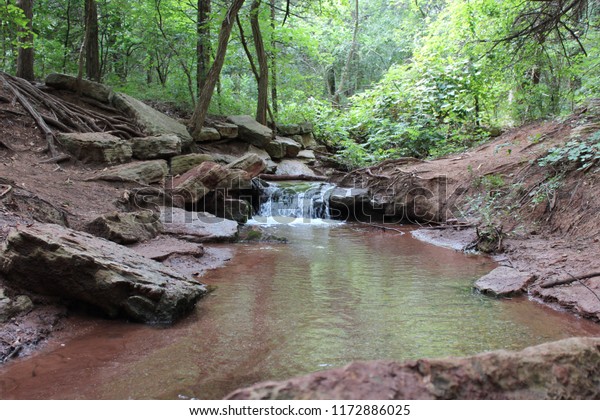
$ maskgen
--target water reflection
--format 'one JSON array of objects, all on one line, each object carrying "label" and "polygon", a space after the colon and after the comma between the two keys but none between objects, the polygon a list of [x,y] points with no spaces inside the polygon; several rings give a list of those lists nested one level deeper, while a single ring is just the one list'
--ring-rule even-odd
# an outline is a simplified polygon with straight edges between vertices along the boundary
[{"label": "water reflection", "polygon": [[366,359],[406,359],[471,354],[497,348],[514,349],[575,335],[599,335],[600,327],[522,299],[502,301],[487,298],[471,291],[472,281],[493,268],[489,260],[423,244],[406,235],[353,225],[343,225],[328,228],[297,225],[272,226],[274,236],[288,236],[290,244],[240,245],[235,247],[237,254],[229,266],[207,274],[205,281],[218,286],[218,290],[200,302],[194,315],[172,328],[162,330],[120,322],[78,319],[71,322],[88,328],[42,354],[12,363],[0,372],[2,398],[219,398],[232,390],[258,381],[283,378]]}]

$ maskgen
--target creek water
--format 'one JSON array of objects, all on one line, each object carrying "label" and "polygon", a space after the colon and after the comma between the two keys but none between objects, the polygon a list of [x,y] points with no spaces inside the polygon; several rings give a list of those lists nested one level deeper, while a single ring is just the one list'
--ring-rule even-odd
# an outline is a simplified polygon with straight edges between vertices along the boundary
[{"label": "creek water", "polygon": [[65,329],[33,356],[13,361],[0,368],[0,396],[4,399],[128,399],[221,398],[234,389],[260,381],[285,379],[293,376],[344,365],[354,360],[387,359],[405,360],[414,358],[468,355],[494,349],[518,350],[528,346],[572,336],[600,335],[600,326],[525,299],[497,300],[480,295],[472,290],[473,281],[493,268],[495,264],[487,258],[467,255],[426,244],[412,238],[408,229],[402,232],[384,230],[359,224],[305,223],[271,224],[267,230],[276,236],[289,238],[287,244],[241,244],[222,246],[231,249],[234,255],[228,265],[205,274],[204,281],[218,289],[200,301],[192,314],[171,328],[163,328],[76,316],[69,318]]}]

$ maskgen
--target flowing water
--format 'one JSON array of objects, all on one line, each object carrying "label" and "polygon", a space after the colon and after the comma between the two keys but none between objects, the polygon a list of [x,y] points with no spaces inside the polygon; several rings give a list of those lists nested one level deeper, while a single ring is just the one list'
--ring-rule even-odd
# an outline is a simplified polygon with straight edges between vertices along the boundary
[{"label": "flowing water", "polygon": [[493,268],[494,264],[487,258],[467,255],[425,244],[412,238],[408,229],[404,232],[388,231],[357,224],[338,224],[331,222],[303,223],[280,217],[268,218],[264,214],[254,223],[269,222],[272,234],[289,238],[288,244],[248,244],[228,245],[235,255],[227,266],[208,273],[204,281],[218,289],[200,302],[192,315],[171,328],[164,329],[122,322],[75,317],[70,319],[66,328],[40,352],[28,358],[14,361],[0,369],[0,394],[1,398],[64,399],[220,398],[236,388],[265,380],[275,380],[344,365],[354,360],[379,359],[408,359],[472,354],[493,349],[515,349],[572,336],[600,335],[600,326],[551,309],[526,299],[498,300],[482,296],[472,290],[473,281]]}]

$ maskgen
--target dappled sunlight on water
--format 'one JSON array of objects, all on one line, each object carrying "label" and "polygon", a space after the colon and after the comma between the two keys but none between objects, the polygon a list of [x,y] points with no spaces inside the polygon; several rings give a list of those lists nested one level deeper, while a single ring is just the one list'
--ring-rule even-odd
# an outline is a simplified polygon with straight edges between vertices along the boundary
[{"label": "dappled sunlight on water", "polygon": [[281,223],[270,228],[276,236],[289,238],[289,244],[261,244],[235,245],[236,255],[228,266],[208,273],[204,280],[218,289],[200,302],[194,314],[172,328],[160,329],[115,321],[73,319],[68,329],[81,331],[63,337],[36,356],[11,363],[0,371],[2,398],[218,398],[235,389],[258,381],[278,379],[344,365],[354,360],[379,359],[409,359],[452,355],[459,356],[495,349],[518,349],[548,341],[579,335],[600,335],[600,327],[525,299],[495,300],[473,292],[472,283],[495,266],[488,258],[466,255],[419,242],[409,235],[350,224],[315,228],[309,225]]}]

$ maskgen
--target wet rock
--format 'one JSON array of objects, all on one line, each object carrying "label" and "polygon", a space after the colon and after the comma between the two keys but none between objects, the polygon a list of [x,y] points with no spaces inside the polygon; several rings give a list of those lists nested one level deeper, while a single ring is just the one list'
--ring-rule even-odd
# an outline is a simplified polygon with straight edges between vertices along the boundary
[{"label": "wet rock", "polygon": [[116,212],[100,216],[86,226],[86,230],[93,235],[104,238],[116,243],[123,244],[130,244],[151,239],[157,236],[162,231],[162,226],[157,216],[150,211],[140,211],[142,212],[122,213]]},{"label": "wet rock", "polygon": [[186,203],[191,204],[197,202],[209,192],[217,189],[226,191],[249,190],[252,188],[250,175],[246,172],[241,170],[227,168],[214,162],[205,162],[173,180],[173,192]]},{"label": "wet rock", "polygon": [[519,295],[527,291],[527,287],[533,283],[537,277],[529,273],[524,273],[510,267],[506,267],[502,266],[495,269],[475,282],[475,288],[485,294],[490,294],[499,297],[507,297]]},{"label": "wet rock", "polygon": [[253,117],[246,115],[239,116],[229,116],[228,121],[238,126],[238,138],[258,147],[263,148],[272,140],[272,130],[264,125],[258,123]]},{"label": "wet rock", "polygon": [[372,209],[369,191],[368,189],[358,188],[347,188],[337,187],[332,192],[329,198],[329,202],[331,209],[335,209],[343,219],[351,215],[360,218],[369,214],[371,207]]},{"label": "wet rock", "polygon": [[585,285],[578,282],[567,285],[548,288],[541,288],[538,286],[533,286],[530,291],[533,295],[547,302],[557,303],[564,308],[566,308],[585,318],[600,322],[600,302],[596,296],[600,296],[600,286],[599,282],[591,280]]},{"label": "wet rock", "polygon": [[131,140],[133,153],[133,158],[140,160],[144,160],[162,158],[167,158],[181,154],[181,139],[177,136],[173,134],[163,135],[140,138],[135,138]]},{"label": "wet rock", "polygon": [[195,130],[192,134],[194,141],[199,142],[206,142],[220,140],[221,136],[217,129],[210,127],[202,127],[201,129]]},{"label": "wet rock", "polygon": [[103,171],[97,175],[88,180],[122,181],[136,182],[144,184],[150,184],[162,182],[168,174],[168,166],[166,161],[162,160],[154,160],[150,161],[134,162],[113,167]]},{"label": "wet rock", "polygon": [[84,162],[97,162],[111,164],[125,163],[131,160],[133,153],[132,148],[129,142],[107,133],[59,133],[57,137],[58,142],[63,146],[65,150],[75,158]]},{"label": "wet rock", "polygon": [[171,257],[176,256],[190,256],[198,258],[203,256],[205,251],[202,245],[178,239],[174,237],[164,236],[160,236],[146,242],[135,244],[129,248],[147,258],[162,262]]},{"label": "wet rock", "polygon": [[205,210],[215,215],[226,219],[235,221],[241,224],[245,224],[251,216],[251,210],[252,208],[249,202],[245,200],[232,198],[224,198],[218,195],[209,201],[205,201]]},{"label": "wet rock", "polygon": [[77,92],[80,90],[83,95],[99,101],[106,104],[109,104],[114,94],[113,90],[108,86],[84,79],[81,79],[78,84],[76,77],[70,76],[63,74],[52,73],[47,76],[45,81],[46,85],[59,89]]},{"label": "wet rock", "polygon": [[93,306],[111,317],[123,316],[137,321],[157,323],[170,323],[191,310],[198,298],[206,293],[205,286],[190,280],[157,262],[148,259],[125,247],[91,235],[55,225],[39,224],[28,227],[21,226],[11,231],[5,243],[0,263],[0,269],[8,283],[40,294],[59,297]]},{"label": "wet rock", "polygon": [[223,139],[234,139],[238,137],[238,125],[222,122],[215,122],[213,125]]},{"label": "wet rock", "polygon": [[253,153],[248,153],[232,162],[226,166],[229,169],[235,169],[242,170],[248,173],[251,178],[253,178],[257,176],[261,173],[267,168],[267,164],[264,159],[257,155]]},{"label": "wet rock", "polygon": [[238,233],[238,222],[217,217],[209,213],[199,212],[189,212],[179,208],[162,208],[160,218],[164,228],[164,233],[175,235],[181,238],[191,242],[203,243],[208,242],[230,242],[236,240]]},{"label": "wet rock", "polygon": [[145,134],[156,136],[166,134],[176,134],[181,140],[184,151],[189,148],[193,142],[192,138],[184,125],[173,119],[138,100],[122,93],[116,93],[112,99],[112,104],[119,110],[134,120],[145,132]]},{"label": "wet rock", "polygon": [[277,169],[275,173],[277,175],[299,175],[316,176],[315,172],[310,168],[302,161],[297,159],[285,159],[278,163]]},{"label": "wet rock", "polygon": [[214,161],[214,159],[211,155],[205,154],[188,154],[186,155],[176,156],[171,159],[171,173],[173,176],[180,175],[207,161]]},{"label": "wet rock", "polygon": [[344,368],[320,372],[282,382],[267,382],[236,391],[228,395],[225,399],[269,399],[380,400],[393,399],[410,400],[435,399],[600,399],[600,338],[572,338],[531,347],[519,352],[498,351],[462,358],[426,359],[401,363],[388,361],[356,362]]}]

